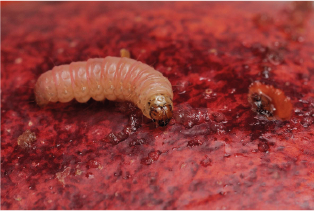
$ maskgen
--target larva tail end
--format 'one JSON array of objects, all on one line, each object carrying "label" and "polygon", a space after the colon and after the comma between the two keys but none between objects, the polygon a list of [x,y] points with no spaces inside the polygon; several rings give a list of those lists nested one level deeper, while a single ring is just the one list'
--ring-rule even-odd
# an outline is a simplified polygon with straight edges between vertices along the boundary
[{"label": "larva tail end", "polygon": [[161,126],[166,126],[169,122],[173,115],[173,104],[171,98],[167,96],[161,94],[159,95],[155,95],[151,97],[148,103],[149,113],[151,118]]},{"label": "larva tail end", "polygon": [[40,105],[38,106],[42,107],[46,106],[49,102],[48,100],[44,98],[41,94],[35,92],[35,98],[37,105]]}]

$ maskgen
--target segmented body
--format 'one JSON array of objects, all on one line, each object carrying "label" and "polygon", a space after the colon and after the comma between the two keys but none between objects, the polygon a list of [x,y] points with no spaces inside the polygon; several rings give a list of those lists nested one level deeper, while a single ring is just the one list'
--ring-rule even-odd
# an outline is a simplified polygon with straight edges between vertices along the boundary
[{"label": "segmented body", "polygon": [[151,104],[153,100],[162,102],[156,102],[160,108],[164,105],[169,104],[172,113],[172,103],[173,95],[172,86],[168,79],[163,76],[160,72],[155,70],[150,66],[138,61],[129,58],[109,57],[92,59],[82,62],[74,62],[69,65],[56,66],[51,70],[44,73],[40,76],[35,86],[35,93],[36,101],[40,106],[48,104],[50,102],[68,102],[75,98],[78,102],[85,103],[91,98],[97,101],[103,101],[104,99],[122,101],[130,101],[137,105],[142,110],[144,115],[153,119],[151,114],[152,108]]}]

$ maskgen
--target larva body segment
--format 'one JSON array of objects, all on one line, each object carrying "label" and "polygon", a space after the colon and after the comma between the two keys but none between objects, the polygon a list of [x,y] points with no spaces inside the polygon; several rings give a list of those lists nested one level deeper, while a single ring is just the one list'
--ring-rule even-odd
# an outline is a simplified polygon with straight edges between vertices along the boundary
[{"label": "larva body segment", "polygon": [[105,100],[103,99],[122,101],[130,101],[137,105],[142,111],[144,115],[156,121],[161,125],[166,125],[172,117],[173,103],[172,104],[173,95],[172,86],[168,79],[148,65],[132,59],[124,57],[121,58],[109,56],[103,59],[90,59],[85,62],[74,62],[69,65],[56,66],[51,70],[44,73],[40,76],[35,86],[35,95],[37,104],[43,106],[51,102],[69,102],[74,98],[81,103],[86,102],[91,98],[98,101]]},{"label": "larva body segment", "polygon": [[68,102],[73,99],[73,91],[71,78],[70,74],[69,67],[68,65],[60,65],[62,66],[57,66],[52,69],[53,80],[55,80],[56,87],[57,91],[57,96],[59,97],[59,101],[62,102]]},{"label": "larva body segment", "polygon": [[104,100],[104,95],[107,93],[104,93],[104,91],[102,87],[102,80],[101,76],[102,70],[102,65],[103,59],[90,59],[85,63],[87,63],[85,69],[87,71],[88,79],[88,85],[87,87],[90,94],[89,93],[89,97],[92,97],[94,100],[99,101]]},{"label": "larva body segment", "polygon": [[88,75],[85,69],[86,62],[76,62],[70,64],[70,70],[72,78],[70,79],[73,81],[72,85],[74,97],[77,101],[83,103],[88,101],[90,97],[89,94],[89,89],[87,88],[89,85]]}]

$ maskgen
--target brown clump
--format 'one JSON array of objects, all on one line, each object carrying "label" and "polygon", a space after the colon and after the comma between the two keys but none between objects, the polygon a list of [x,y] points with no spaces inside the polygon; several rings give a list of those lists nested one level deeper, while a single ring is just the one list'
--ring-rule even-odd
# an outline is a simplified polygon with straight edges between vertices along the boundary
[{"label": "brown clump", "polygon": [[33,143],[36,139],[36,137],[35,133],[30,131],[31,130],[26,130],[23,134],[18,137],[18,145],[22,147],[22,148],[26,148],[31,147],[32,141]]},{"label": "brown clump", "polygon": [[130,53],[126,48],[125,50],[124,48],[120,50],[120,56],[123,57],[130,58]]},{"label": "brown clump", "polygon": [[281,120],[289,120],[291,116],[292,110],[292,104],[290,98],[285,96],[283,91],[275,88],[271,85],[266,85],[260,82],[256,81],[249,86],[249,90],[248,99],[252,106],[252,110],[256,112],[266,116],[270,120],[278,119]]}]

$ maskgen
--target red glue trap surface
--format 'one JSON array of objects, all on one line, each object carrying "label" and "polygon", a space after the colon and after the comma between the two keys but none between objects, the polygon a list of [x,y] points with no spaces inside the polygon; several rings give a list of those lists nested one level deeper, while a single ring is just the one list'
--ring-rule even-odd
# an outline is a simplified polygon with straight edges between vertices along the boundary
[{"label": "red glue trap surface", "polygon": [[[17,2],[13,3],[2,3],[1,14],[1,203],[2,209],[314,209],[314,18],[313,2],[140,2],[48,2]],[[174,117],[166,127],[156,127],[155,123],[143,116],[139,109],[127,102],[98,102],[91,100],[83,104],[76,102],[50,104],[42,109],[35,104],[34,86],[39,76],[55,66],[99,57],[118,56],[123,48],[130,50],[131,57],[152,66],[171,81],[174,93]],[[270,119],[253,109],[248,99],[249,87],[255,80],[280,90],[283,96],[289,97],[293,111],[288,119]]]}]

